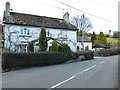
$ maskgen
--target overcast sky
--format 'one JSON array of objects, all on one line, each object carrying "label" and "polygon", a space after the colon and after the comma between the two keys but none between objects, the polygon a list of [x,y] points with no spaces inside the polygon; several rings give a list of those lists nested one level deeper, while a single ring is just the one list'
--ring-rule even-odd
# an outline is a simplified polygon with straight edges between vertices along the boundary
[{"label": "overcast sky", "polygon": [[[94,15],[111,21],[116,22],[116,23],[109,22],[93,17],[89,15],[85,14],[85,16],[89,17],[92,23],[93,27],[93,30],[92,28],[91,32],[94,31],[97,33],[101,32],[99,31],[104,31],[102,32],[107,33],[109,30],[110,29],[113,31],[117,31],[118,29],[118,25],[116,24],[118,21],[118,1],[120,0],[58,0],[60,1],[86,12]],[[0,2],[0,15],[1,19],[3,16],[3,12],[5,9],[5,3],[8,1],[10,2],[10,8],[14,10],[12,11],[15,12],[31,14],[43,16],[53,17],[58,18],[63,18],[63,14],[68,11],[71,17],[79,14],[79,15],[83,14],[83,13],[70,8],[61,4],[55,0],[2,0]]]}]

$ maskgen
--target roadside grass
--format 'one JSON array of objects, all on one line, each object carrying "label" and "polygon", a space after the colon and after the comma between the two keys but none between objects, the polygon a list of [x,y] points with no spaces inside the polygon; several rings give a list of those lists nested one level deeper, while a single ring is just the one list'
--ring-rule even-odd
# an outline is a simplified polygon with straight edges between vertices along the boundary
[{"label": "roadside grass", "polygon": [[[114,38],[111,37],[107,38],[107,43],[116,43],[120,42],[120,40],[118,38]],[[91,39],[91,37],[87,37],[90,39]]]},{"label": "roadside grass", "polygon": [[110,43],[116,43],[120,42],[120,40],[117,38],[107,38],[107,42]]}]

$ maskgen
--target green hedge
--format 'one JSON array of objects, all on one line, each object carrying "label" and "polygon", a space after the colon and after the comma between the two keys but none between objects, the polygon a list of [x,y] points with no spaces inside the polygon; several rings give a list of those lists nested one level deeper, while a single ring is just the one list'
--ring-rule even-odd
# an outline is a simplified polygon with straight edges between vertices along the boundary
[{"label": "green hedge", "polygon": [[16,69],[25,68],[36,66],[51,65],[63,63],[67,61],[68,60],[63,53],[55,52],[46,52],[42,53],[3,53],[2,58],[2,70],[4,71]]}]

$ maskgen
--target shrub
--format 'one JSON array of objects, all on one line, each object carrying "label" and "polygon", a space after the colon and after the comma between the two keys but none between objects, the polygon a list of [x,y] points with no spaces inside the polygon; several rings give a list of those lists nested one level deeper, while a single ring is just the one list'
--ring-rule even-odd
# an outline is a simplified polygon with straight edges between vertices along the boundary
[{"label": "shrub", "polygon": [[71,51],[70,47],[66,44],[61,44],[59,47],[58,51],[64,53],[67,58],[67,59],[71,59]]},{"label": "shrub", "polygon": [[108,33],[106,36],[107,38],[111,36],[109,35]]},{"label": "shrub", "polygon": [[53,40],[51,48],[52,51],[58,51],[58,47],[59,48],[57,44],[56,40]]},{"label": "shrub", "polygon": [[83,54],[80,52],[72,52],[71,55],[71,59],[74,60],[79,59],[77,58]]},{"label": "shrub", "polygon": [[85,51],[88,51],[89,49],[88,44],[85,48]]},{"label": "shrub", "polygon": [[92,51],[82,51],[80,52],[73,52],[72,55],[72,59],[75,60],[79,58],[80,56],[84,56],[84,60],[90,60],[94,58],[94,52]]},{"label": "shrub", "polygon": [[2,53],[5,53],[10,52],[9,49],[5,48],[2,48]]},{"label": "shrub", "polygon": [[91,51],[86,51],[83,53],[84,57],[85,60],[89,60],[93,59],[94,55],[95,54]]},{"label": "shrub", "polygon": [[89,53],[90,56],[91,54],[91,58],[89,59],[94,59],[94,51],[88,50],[90,51],[86,51]]},{"label": "shrub", "polygon": [[120,54],[120,48],[112,48],[108,49],[100,49],[102,50],[98,51],[98,55],[101,56],[109,56],[116,55]]},{"label": "shrub", "polygon": [[101,56],[107,56],[107,50],[103,49],[100,49],[102,50],[98,51],[98,55]]},{"label": "shrub", "polygon": [[71,51],[70,47],[66,44],[60,44],[59,46],[59,50],[57,51],[64,52],[71,52]]},{"label": "shrub", "polygon": [[102,44],[106,45],[107,41],[105,36],[103,32],[99,32],[101,33],[99,34],[97,39],[96,42]]},{"label": "shrub", "polygon": [[51,65],[63,63],[67,61],[69,59],[66,59],[65,55],[63,53],[57,52],[44,52],[42,53],[3,53],[2,58],[2,69],[3,71],[17,69],[22,68],[26,68],[36,66]]}]

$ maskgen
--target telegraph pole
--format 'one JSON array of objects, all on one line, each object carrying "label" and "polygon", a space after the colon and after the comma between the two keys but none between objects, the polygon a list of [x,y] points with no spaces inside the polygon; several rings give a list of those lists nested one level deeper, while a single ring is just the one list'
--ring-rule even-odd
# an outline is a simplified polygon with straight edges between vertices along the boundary
[{"label": "telegraph pole", "polygon": [[[84,31],[82,27],[82,46],[83,52],[84,50]],[[81,19],[82,17],[81,26],[81,28],[83,24],[84,18],[84,14],[82,14]]]}]

